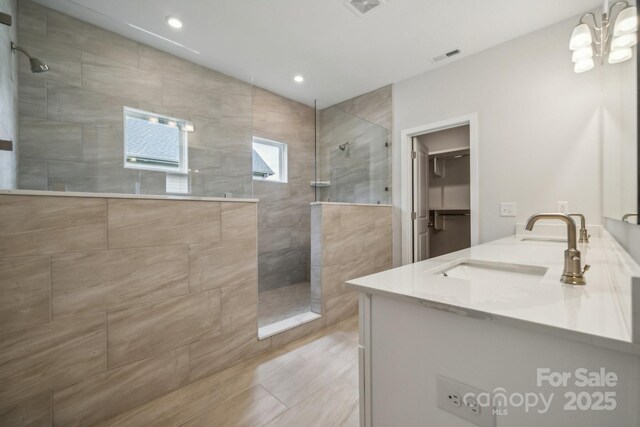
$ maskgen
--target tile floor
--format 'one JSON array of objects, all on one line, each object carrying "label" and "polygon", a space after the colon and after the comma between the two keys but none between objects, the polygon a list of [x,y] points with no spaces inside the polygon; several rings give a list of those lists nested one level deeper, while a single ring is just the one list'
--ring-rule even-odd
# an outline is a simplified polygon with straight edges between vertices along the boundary
[{"label": "tile floor", "polygon": [[281,349],[267,353],[184,387],[100,424],[106,426],[139,426],[143,425],[164,426],[251,427],[255,426],[328,427],[358,426],[358,420],[357,317],[353,317],[338,324],[322,330],[310,336],[294,342]]},{"label": "tile floor", "polygon": [[258,315],[258,324],[259,328],[275,323],[300,314],[305,313],[310,311],[310,282],[302,282],[296,284],[259,292]]}]

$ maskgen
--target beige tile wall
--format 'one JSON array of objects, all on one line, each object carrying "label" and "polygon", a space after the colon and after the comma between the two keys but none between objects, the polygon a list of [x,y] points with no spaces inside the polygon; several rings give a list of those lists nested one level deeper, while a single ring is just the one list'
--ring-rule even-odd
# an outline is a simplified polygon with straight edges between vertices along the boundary
[{"label": "beige tile wall", "polygon": [[90,425],[138,406],[193,381],[266,351],[271,347],[271,339],[257,341],[257,203],[35,196],[0,195],[0,425]]},{"label": "beige tile wall", "polygon": [[312,250],[311,263],[312,306],[316,310],[321,309],[325,325],[331,325],[357,313],[358,308],[357,294],[345,288],[345,281],[392,268],[392,208],[388,206],[370,206],[321,203],[314,203],[311,207],[312,236],[311,246]]},{"label": "beige tile wall", "polygon": [[314,109],[259,88],[254,88],[253,95],[254,122],[253,127],[255,136],[286,143],[288,150],[288,183],[254,181],[254,197],[259,198],[261,202],[258,207],[259,263],[259,290],[266,290],[298,283],[309,280],[310,228],[310,203],[314,201],[314,192],[309,183],[314,179],[315,161],[315,124]]},{"label": "beige tile wall", "polygon": [[235,197],[251,197],[252,189],[251,158],[252,112],[252,85],[184,60],[42,6],[30,0],[19,0],[17,26],[20,45],[52,67],[49,72],[35,75],[30,72],[28,59],[24,55],[12,56],[19,64],[19,127],[20,139],[18,185],[21,189],[49,190],[55,185],[65,185],[68,191],[157,194],[166,194],[166,175],[161,172],[123,168],[123,107],[127,106],[192,121],[197,131],[188,135],[191,193],[197,196],[221,196],[230,192]]}]

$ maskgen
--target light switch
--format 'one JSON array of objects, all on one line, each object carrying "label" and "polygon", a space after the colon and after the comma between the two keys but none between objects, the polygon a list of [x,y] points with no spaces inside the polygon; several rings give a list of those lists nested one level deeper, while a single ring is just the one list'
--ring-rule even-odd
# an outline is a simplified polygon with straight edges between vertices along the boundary
[{"label": "light switch", "polygon": [[505,217],[515,217],[516,215],[516,203],[514,202],[501,202],[500,205],[500,216]]}]

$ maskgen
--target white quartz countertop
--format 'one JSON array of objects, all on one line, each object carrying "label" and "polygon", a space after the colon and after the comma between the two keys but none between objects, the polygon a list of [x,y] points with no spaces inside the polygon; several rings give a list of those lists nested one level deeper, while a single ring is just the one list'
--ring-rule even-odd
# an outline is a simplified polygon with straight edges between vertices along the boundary
[{"label": "white quartz countertop", "polygon": [[[567,246],[566,241],[524,240],[522,235],[512,236],[435,258],[349,281],[346,286],[354,290],[370,294],[413,300],[429,307],[476,318],[500,321],[518,327],[536,330],[640,355],[640,343],[633,341],[632,279],[640,275],[640,268],[604,230],[600,238],[592,238],[588,245],[579,245],[583,261],[592,267],[586,274],[587,286],[566,285],[560,282],[564,261],[563,254]],[[436,272],[448,264],[461,259],[509,263],[545,267],[548,271],[536,281],[502,280],[491,281],[446,277]]]}]

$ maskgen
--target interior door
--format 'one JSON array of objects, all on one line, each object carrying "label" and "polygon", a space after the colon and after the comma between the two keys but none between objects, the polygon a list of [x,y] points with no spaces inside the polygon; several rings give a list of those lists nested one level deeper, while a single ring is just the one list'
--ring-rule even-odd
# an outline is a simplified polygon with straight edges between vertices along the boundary
[{"label": "interior door", "polygon": [[413,191],[413,242],[414,246],[413,255],[413,262],[417,262],[429,258],[429,208],[428,199],[429,159],[428,148],[425,144],[420,142],[416,136],[412,140]]}]

